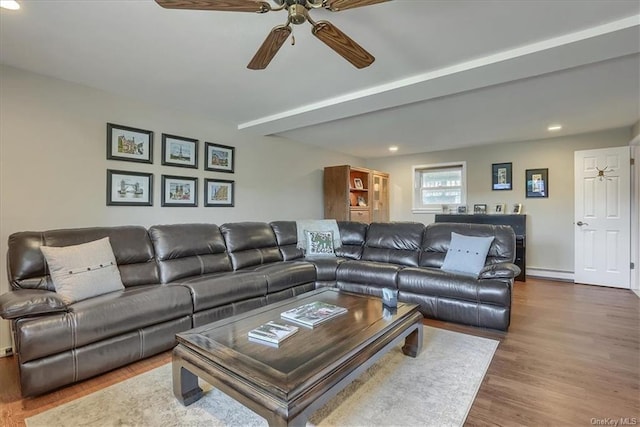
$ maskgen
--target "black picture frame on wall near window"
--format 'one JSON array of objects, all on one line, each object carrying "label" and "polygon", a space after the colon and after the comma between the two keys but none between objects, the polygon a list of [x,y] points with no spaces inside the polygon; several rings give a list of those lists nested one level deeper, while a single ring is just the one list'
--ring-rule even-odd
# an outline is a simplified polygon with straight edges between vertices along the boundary
[{"label": "black picture frame on wall near window", "polygon": [[540,169],[527,169],[525,178],[526,184],[526,198],[548,198],[549,194],[549,187],[548,168],[542,168]]},{"label": "black picture frame on wall near window", "polygon": [[497,191],[512,190],[512,163],[500,163],[492,164],[492,190]]}]

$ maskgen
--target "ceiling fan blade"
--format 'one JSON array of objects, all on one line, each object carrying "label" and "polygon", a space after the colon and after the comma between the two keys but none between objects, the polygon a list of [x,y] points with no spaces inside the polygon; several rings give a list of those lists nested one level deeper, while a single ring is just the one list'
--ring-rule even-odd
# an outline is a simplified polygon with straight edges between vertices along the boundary
[{"label": "ceiling fan blade", "polygon": [[279,50],[291,33],[291,28],[287,25],[280,25],[273,28],[246,68],[256,70],[265,69]]},{"label": "ceiling fan blade", "polygon": [[173,9],[204,10],[228,11],[243,12],[253,12],[264,13],[271,10],[271,6],[266,1],[252,0],[155,0],[158,4],[164,8]]},{"label": "ceiling fan blade", "polygon": [[359,7],[371,5],[384,2],[391,1],[389,0],[328,0],[326,8],[332,11],[339,11]]},{"label": "ceiling fan blade", "polygon": [[370,65],[376,60],[373,56],[353,40],[328,21],[318,21],[312,30],[313,34],[328,46],[356,67],[360,69]]}]

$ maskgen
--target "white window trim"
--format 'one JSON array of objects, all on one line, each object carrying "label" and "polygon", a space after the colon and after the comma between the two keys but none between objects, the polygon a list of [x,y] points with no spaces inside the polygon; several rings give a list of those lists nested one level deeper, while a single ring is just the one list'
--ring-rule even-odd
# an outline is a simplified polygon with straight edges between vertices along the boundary
[{"label": "white window trim", "polygon": [[412,180],[413,184],[412,191],[412,212],[416,214],[429,214],[442,213],[442,209],[441,206],[437,207],[423,208],[416,208],[416,190],[420,187],[420,183],[416,181],[416,175],[418,170],[434,168],[432,169],[456,166],[462,166],[462,181],[461,186],[462,190],[461,203],[448,205],[449,206],[457,209],[458,206],[465,206],[467,198],[467,180],[466,161],[460,161],[458,162],[454,162],[419,165],[414,165],[412,168]]}]

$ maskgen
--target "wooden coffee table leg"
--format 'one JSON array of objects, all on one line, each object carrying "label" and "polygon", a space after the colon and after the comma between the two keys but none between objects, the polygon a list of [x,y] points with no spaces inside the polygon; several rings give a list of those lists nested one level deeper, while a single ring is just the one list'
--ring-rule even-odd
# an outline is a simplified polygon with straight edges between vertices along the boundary
[{"label": "wooden coffee table leg", "polygon": [[414,326],[414,330],[407,336],[405,340],[405,344],[402,348],[403,353],[408,356],[416,358],[420,351],[421,351],[423,338],[423,327],[421,323]]},{"label": "wooden coffee table leg", "polygon": [[198,384],[198,377],[189,371],[181,365],[179,360],[174,360],[172,364],[173,378],[173,389],[174,395],[184,406],[188,406],[201,398],[203,394],[202,390]]}]

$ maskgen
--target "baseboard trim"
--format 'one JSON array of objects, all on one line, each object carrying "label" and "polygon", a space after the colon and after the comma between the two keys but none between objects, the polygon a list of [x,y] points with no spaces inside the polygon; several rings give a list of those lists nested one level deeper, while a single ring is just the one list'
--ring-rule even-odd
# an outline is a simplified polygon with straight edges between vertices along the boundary
[{"label": "baseboard trim", "polygon": [[526,266],[526,273],[527,277],[533,277],[564,281],[570,282],[574,282],[574,273],[569,271],[560,270],[546,269]]}]

